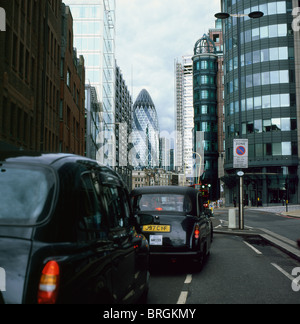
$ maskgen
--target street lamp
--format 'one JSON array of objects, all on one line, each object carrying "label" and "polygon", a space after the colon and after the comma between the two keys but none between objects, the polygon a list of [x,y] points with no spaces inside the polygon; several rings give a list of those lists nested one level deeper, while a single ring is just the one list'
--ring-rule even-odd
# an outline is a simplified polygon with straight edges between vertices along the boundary
[{"label": "street lamp", "polygon": [[[230,17],[237,18],[237,44],[238,66],[238,94],[239,116],[239,138],[242,139],[242,116],[241,103],[242,99],[241,86],[241,60],[240,31],[240,18],[248,17],[252,19],[257,19],[263,17],[264,13],[260,11],[255,11],[248,14],[231,14],[224,12],[217,13],[215,16],[218,19],[224,20]],[[240,175],[239,177],[240,179],[240,187],[239,189],[240,193],[239,216],[240,229],[244,230],[244,223],[243,200],[243,177],[244,173],[239,171]]]}]

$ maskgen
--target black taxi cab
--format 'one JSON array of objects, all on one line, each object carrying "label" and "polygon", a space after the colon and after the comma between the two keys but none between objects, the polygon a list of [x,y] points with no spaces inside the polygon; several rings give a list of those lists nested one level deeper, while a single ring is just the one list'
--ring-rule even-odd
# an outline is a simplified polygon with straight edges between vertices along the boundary
[{"label": "black taxi cab", "polygon": [[0,303],[16,304],[27,303],[52,304],[57,303],[83,303],[118,304],[135,303],[147,294],[149,278],[148,263],[148,244],[144,236],[136,233],[131,224],[132,213],[128,191],[121,179],[113,170],[94,161],[80,156],[65,154],[39,154],[9,153],[0,152],[0,268],[5,270],[5,289],[0,290]]},{"label": "black taxi cab", "polygon": [[189,259],[196,262],[200,269],[204,260],[209,254],[213,235],[213,229],[210,217],[205,213],[200,192],[193,188],[188,187],[166,186],[159,186],[155,187],[146,187],[134,189],[131,193],[132,202],[137,224],[138,231],[147,237],[150,245],[150,256],[168,258],[173,260],[180,259]]}]

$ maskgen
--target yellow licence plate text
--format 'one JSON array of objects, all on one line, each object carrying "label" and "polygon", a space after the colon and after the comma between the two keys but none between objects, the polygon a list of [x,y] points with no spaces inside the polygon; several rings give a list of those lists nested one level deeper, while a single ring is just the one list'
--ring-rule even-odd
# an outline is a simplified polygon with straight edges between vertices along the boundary
[{"label": "yellow licence plate text", "polygon": [[166,233],[171,232],[171,226],[169,225],[147,225],[143,226],[143,232],[151,232]]}]

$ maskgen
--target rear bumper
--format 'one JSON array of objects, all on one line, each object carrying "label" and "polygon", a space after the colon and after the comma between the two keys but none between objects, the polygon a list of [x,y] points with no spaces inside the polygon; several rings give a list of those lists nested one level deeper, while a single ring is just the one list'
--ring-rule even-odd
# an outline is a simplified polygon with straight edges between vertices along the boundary
[{"label": "rear bumper", "polygon": [[189,251],[185,252],[150,252],[150,256],[164,256],[168,257],[168,256],[172,257],[176,256],[181,257],[197,256],[201,253],[198,251]]},{"label": "rear bumper", "polygon": [[157,263],[170,262],[168,261],[175,262],[187,262],[187,263],[191,262],[195,262],[201,259],[201,252],[199,251],[194,251],[178,252],[175,251],[171,252],[150,252],[150,265],[153,261],[156,265]]}]

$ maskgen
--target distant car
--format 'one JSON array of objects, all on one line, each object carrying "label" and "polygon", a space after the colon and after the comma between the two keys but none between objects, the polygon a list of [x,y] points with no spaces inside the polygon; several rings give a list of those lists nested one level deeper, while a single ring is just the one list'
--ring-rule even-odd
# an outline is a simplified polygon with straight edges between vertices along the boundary
[{"label": "distant car", "polygon": [[108,167],[102,166],[95,161],[79,156],[59,154],[30,156],[18,156],[8,155],[0,152],[0,268],[5,270],[5,291],[0,292],[0,303],[38,303],[42,304],[67,303],[135,303],[147,294],[149,278],[148,264],[149,254],[148,243],[144,236],[135,232],[132,226],[132,213],[128,191],[118,175]]},{"label": "distant car", "polygon": [[169,258],[175,261],[178,259],[187,259],[195,261],[200,269],[205,258],[209,253],[213,236],[213,229],[211,220],[209,215],[205,214],[201,195],[199,191],[193,188],[187,187],[182,187],[168,186],[166,187],[147,187],[134,189],[131,193],[133,207],[136,217],[137,228],[138,232],[146,236],[150,245],[150,257],[158,257]]}]

